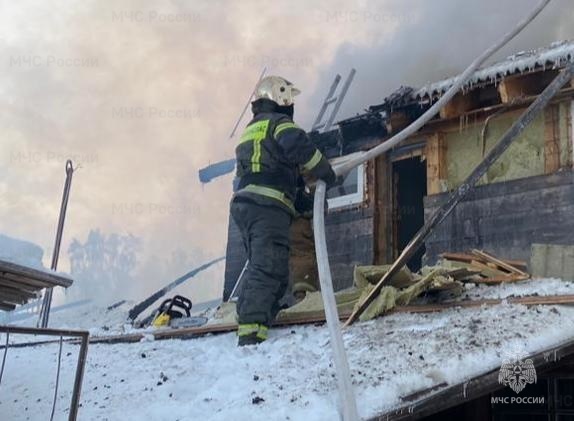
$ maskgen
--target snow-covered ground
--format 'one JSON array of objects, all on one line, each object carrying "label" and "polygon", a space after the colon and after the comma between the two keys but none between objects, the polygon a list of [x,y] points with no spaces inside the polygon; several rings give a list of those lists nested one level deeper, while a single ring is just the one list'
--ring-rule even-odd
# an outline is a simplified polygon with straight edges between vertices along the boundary
[{"label": "snow-covered ground", "polygon": [[[290,420],[337,420],[337,393],[327,329],[323,327],[304,326],[292,328],[272,329],[269,341],[256,347],[237,348],[234,333],[207,336],[189,340],[146,341],[134,344],[90,345],[83,388],[80,420]],[[402,397],[441,383],[456,384],[498,367],[507,351],[537,352],[573,338],[574,307],[565,306],[541,306],[528,308],[520,305],[502,304],[498,306],[450,310],[431,314],[393,314],[370,322],[353,325],[344,335],[361,415],[367,418],[399,406]],[[2,420],[48,420],[54,389],[58,344],[24,348],[11,348],[8,353],[5,372],[0,385],[0,412]],[[469,290],[473,298],[531,294],[534,287],[543,295],[542,281],[552,294],[567,293],[573,286],[559,281],[541,280],[501,287],[482,287]],[[78,347],[70,344],[63,344],[62,369],[55,420],[65,420],[72,387]],[[108,322],[121,319],[107,314]],[[68,328],[74,325],[73,318],[66,321]],[[58,323],[65,322],[62,314]]]}]

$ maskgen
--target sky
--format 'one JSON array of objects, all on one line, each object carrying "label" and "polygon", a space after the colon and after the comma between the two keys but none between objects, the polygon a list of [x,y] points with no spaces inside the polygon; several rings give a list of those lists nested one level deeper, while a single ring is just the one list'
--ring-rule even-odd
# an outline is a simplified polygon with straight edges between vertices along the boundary
[{"label": "sky", "polygon": [[[308,129],[337,71],[345,77],[353,66],[358,73],[338,117],[349,117],[378,102],[401,85],[415,86],[454,75],[519,21],[539,0],[484,0],[480,2],[453,0],[389,0],[367,1],[321,0],[236,1],[226,0],[121,0],[117,1],[73,0],[18,1],[0,0],[0,233],[33,242],[43,247],[45,264],[49,264],[65,175],[65,160],[71,158],[76,165],[63,240],[60,269],[70,269],[66,250],[73,238],[85,241],[90,230],[98,229],[105,234],[132,234],[142,240],[136,280],[125,287],[126,298],[140,298],[206,261],[224,255],[231,184],[230,175],[201,186],[196,172],[205,165],[233,157],[235,139],[228,137],[263,67],[294,82],[303,91],[296,105],[295,120]],[[574,10],[567,0],[553,0],[540,17],[496,57],[500,58],[520,50],[545,46],[558,39],[574,39]],[[198,301],[219,297],[223,286],[223,263],[194,279],[185,291]]]}]

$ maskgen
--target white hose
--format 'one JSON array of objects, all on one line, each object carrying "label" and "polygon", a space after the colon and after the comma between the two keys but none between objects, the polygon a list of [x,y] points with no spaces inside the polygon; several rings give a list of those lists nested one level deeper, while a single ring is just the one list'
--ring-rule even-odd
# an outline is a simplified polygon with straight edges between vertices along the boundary
[{"label": "white hose", "polygon": [[[326,319],[330,335],[338,384],[341,416],[344,421],[358,421],[358,417],[356,400],[353,389],[349,366],[343,342],[332,282],[327,247],[324,222],[326,185],[323,181],[318,181],[315,192],[314,203],[314,219],[313,224],[318,268],[322,297],[325,309]],[[364,152],[334,168],[337,175],[344,175],[357,166],[375,158],[389,150],[419,130],[450,101],[480,66],[486,60],[521,32],[552,0],[543,0],[533,11],[510,32],[471,63],[469,67],[459,76],[445,94],[428,110],[413,123],[393,137],[368,151]]]},{"label": "white hose", "polygon": [[316,186],[314,201],[314,215],[313,222],[315,233],[315,242],[319,277],[326,318],[332,346],[340,398],[339,405],[343,421],[359,421],[355,396],[353,389],[349,366],[345,351],[339,321],[328,258],[324,225],[324,205],[326,190],[325,181],[319,180]]}]

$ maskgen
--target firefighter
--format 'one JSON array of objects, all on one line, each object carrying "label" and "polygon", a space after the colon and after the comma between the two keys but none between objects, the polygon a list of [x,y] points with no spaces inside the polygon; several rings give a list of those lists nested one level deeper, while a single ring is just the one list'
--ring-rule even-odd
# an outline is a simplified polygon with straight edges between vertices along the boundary
[{"label": "firefighter", "polygon": [[304,131],[293,122],[294,106],[294,97],[301,92],[290,82],[279,76],[266,76],[257,85],[252,106],[253,118],[246,127],[236,148],[238,187],[231,200],[230,212],[241,233],[249,261],[242,281],[243,285],[237,303],[238,329],[238,346],[258,344],[266,339],[268,328],[279,310],[279,302],[288,287],[289,280],[290,226],[297,213],[294,204],[301,173],[305,173],[330,185],[336,182],[336,176],[328,161],[315,146]]}]

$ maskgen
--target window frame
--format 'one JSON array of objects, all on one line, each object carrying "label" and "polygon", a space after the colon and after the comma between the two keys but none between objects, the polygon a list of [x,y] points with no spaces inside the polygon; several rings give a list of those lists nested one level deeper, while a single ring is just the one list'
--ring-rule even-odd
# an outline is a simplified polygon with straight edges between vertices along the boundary
[{"label": "window frame", "polygon": [[[366,165],[364,162],[352,170],[357,172],[357,191],[353,193],[332,198],[327,198],[328,208],[328,212],[336,211],[358,206],[364,203],[366,199],[366,195],[365,193],[367,181],[366,180]],[[339,163],[346,161],[355,154],[351,154],[346,156],[334,159],[330,162],[335,166]]]}]

